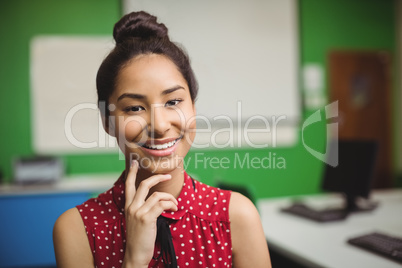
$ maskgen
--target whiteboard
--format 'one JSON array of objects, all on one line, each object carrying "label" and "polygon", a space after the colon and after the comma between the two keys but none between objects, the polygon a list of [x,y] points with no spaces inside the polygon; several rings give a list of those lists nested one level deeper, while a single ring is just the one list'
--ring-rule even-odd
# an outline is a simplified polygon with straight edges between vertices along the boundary
[{"label": "whiteboard", "polygon": [[87,36],[54,36],[36,36],[31,41],[30,47],[31,97],[31,119],[33,142],[35,153],[85,153],[118,151],[115,141],[104,132],[97,105],[96,80],[96,73],[102,61],[114,45],[111,37]]},{"label": "whiteboard", "polygon": [[[233,144],[228,145],[227,139],[235,139],[235,146],[247,147],[251,144],[245,138],[242,131],[245,126],[251,126],[258,131],[248,134],[252,144],[262,144],[262,147],[291,146],[297,142],[297,123],[300,118],[300,106],[298,84],[298,51],[296,5],[296,0],[253,0],[247,1],[229,0],[125,0],[123,4],[125,13],[134,10],[145,10],[155,15],[168,27],[171,39],[183,45],[188,52],[199,84],[199,94],[196,104],[197,114],[204,117],[213,123],[209,132],[205,130],[203,122],[199,123],[194,145],[205,145],[192,148],[232,148]],[[108,136],[103,129],[99,113],[96,107],[97,100],[95,82],[96,73],[102,61],[115,44],[110,36],[37,36],[31,40],[31,98],[33,145],[36,153],[86,153],[119,151],[114,138]],[[282,117],[276,129],[270,128],[266,132],[257,130],[265,127],[264,120],[271,121],[271,116]],[[221,129],[228,129],[228,122],[219,118],[232,118],[234,135]],[[248,119],[257,115],[257,119],[250,123]]]},{"label": "whiteboard", "polygon": [[191,59],[193,68],[199,83],[199,96],[196,104],[198,114],[211,118],[222,115],[238,118],[238,102],[241,102],[241,117],[245,119],[257,114],[268,117],[285,115],[291,121],[298,120],[300,116],[300,98],[298,88],[298,39],[297,6],[296,0],[163,0],[123,0],[123,7],[124,13],[143,10],[157,17],[159,22],[164,23],[168,27],[171,40],[182,44],[188,52]]}]

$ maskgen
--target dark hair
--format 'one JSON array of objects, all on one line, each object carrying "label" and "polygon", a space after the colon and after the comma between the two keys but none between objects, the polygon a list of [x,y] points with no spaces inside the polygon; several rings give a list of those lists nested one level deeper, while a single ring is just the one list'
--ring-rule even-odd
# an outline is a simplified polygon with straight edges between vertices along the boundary
[{"label": "dark hair", "polygon": [[[186,81],[188,85],[192,101],[195,102],[198,91],[198,85],[195,76],[191,67],[189,58],[186,52],[176,44],[169,40],[167,27],[163,24],[157,22],[157,18],[143,11],[130,13],[122,17],[114,26],[113,35],[116,43],[115,47],[103,61],[97,73],[96,82],[98,97],[98,104],[104,102],[107,108],[109,97],[114,91],[118,75],[121,69],[133,58],[139,55],[152,54],[158,54],[163,55],[170,59],[177,67]],[[108,115],[108,108],[100,112],[104,115]]]}]

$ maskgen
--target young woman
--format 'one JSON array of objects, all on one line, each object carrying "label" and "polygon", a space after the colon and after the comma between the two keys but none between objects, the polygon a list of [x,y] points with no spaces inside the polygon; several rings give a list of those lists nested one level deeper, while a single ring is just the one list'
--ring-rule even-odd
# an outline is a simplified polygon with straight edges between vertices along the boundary
[{"label": "young woman", "polygon": [[169,40],[166,27],[156,21],[155,17],[143,12],[134,12],[125,16],[115,25],[113,35],[117,45],[102,63],[97,76],[97,87],[99,103],[104,103],[108,109],[101,111],[105,130],[111,135],[115,136],[126,159],[126,168],[112,188],[101,195],[63,213],[54,225],[54,246],[58,267],[237,267],[271,267],[267,245],[257,211],[252,202],[240,194],[208,186],[191,178],[183,168],[183,160],[190,148],[195,136],[195,101],[197,94],[197,84],[187,56],[178,46]]}]

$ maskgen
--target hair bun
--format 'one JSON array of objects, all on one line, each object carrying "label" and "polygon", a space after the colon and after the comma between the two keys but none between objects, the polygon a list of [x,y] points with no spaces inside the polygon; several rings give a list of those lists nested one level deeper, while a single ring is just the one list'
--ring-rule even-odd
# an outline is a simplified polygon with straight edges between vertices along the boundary
[{"label": "hair bun", "polygon": [[113,32],[113,36],[117,44],[124,42],[127,39],[135,37],[146,39],[155,37],[158,38],[162,38],[167,37],[168,29],[164,24],[157,22],[157,18],[143,11],[133,12],[125,15],[115,24]]}]

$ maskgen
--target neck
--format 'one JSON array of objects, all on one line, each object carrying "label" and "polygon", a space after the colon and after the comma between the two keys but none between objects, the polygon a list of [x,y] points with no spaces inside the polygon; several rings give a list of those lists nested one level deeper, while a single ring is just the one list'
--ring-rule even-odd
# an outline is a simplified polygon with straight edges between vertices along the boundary
[{"label": "neck", "polygon": [[[145,180],[152,176],[160,174],[170,174],[173,179],[159,183],[150,189],[148,196],[149,196],[154,192],[164,192],[172,194],[176,198],[178,197],[181,191],[184,181],[184,169],[182,164],[176,168],[168,172],[164,173],[152,173],[151,171],[140,168],[137,173],[136,182],[136,188],[138,188],[141,181]],[[129,169],[129,165],[126,160],[126,175]]]}]

